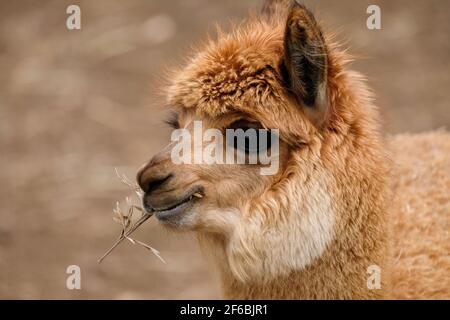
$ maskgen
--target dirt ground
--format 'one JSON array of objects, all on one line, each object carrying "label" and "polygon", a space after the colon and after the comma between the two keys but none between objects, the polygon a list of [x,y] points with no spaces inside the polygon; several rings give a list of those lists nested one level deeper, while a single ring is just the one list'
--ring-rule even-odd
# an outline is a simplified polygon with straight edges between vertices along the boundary
[{"label": "dirt ground", "polygon": [[[189,50],[209,32],[213,33],[216,21],[226,25],[230,19],[240,20],[250,9],[257,10],[262,1],[148,0],[33,1],[20,0],[0,2],[0,298],[23,299],[76,299],[80,298],[127,299],[175,299],[220,298],[212,270],[189,235],[169,234],[153,220],[138,231],[136,237],[158,248],[168,264],[164,264],[143,249],[127,243],[121,246],[99,266],[96,261],[117,236],[119,228],[110,218],[115,202],[132,193],[114,176],[114,167],[133,178],[137,168],[169,141],[169,130],[163,123],[163,102],[159,97],[159,87],[166,68],[182,62]],[[450,2],[446,0],[387,1],[345,0],[303,1],[316,12],[328,30],[338,31],[339,37],[359,58],[353,67],[367,74],[385,118],[387,133],[418,132],[450,125],[450,61]],[[82,30],[69,31],[66,27],[66,7],[71,4],[81,5]],[[366,28],[367,6],[375,3],[382,8],[382,30],[371,31]],[[73,264],[81,266],[82,290],[66,289],[66,267]]]}]

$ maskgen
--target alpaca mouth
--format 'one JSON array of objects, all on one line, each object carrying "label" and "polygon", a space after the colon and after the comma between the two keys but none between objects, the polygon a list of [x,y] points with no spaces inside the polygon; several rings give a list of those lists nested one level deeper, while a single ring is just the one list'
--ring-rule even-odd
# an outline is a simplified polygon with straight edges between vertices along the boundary
[{"label": "alpaca mouth", "polygon": [[180,215],[185,212],[198,200],[203,197],[203,192],[201,188],[196,188],[187,195],[180,200],[173,203],[167,206],[163,207],[159,207],[150,205],[147,201],[144,201],[144,205],[147,211],[152,212],[156,216],[158,220],[163,221],[169,220],[176,216]]}]

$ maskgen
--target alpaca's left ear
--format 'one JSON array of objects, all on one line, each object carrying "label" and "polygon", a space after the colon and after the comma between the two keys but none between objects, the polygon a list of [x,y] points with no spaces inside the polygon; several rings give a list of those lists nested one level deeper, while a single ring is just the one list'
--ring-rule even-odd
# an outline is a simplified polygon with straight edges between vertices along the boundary
[{"label": "alpaca's left ear", "polygon": [[314,124],[319,125],[323,123],[327,116],[328,105],[327,100],[327,64],[328,60],[326,44],[322,33],[312,13],[302,5],[294,2],[289,13],[286,25],[284,43],[284,76],[290,90],[295,96],[297,100],[304,108],[306,113],[310,118]]}]

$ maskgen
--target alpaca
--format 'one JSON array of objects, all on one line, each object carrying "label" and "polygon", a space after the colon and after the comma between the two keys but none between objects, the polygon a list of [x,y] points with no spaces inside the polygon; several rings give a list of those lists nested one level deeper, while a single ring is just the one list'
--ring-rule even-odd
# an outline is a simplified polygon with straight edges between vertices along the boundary
[{"label": "alpaca", "polygon": [[[261,163],[252,165],[200,164],[174,164],[171,158],[173,142],[139,170],[137,180],[144,192],[144,205],[166,227],[174,231],[194,231],[206,253],[210,254],[217,268],[224,297],[234,299],[372,299],[395,298],[450,298],[448,290],[450,270],[448,233],[449,201],[450,136],[445,131],[413,136],[404,135],[384,139],[380,133],[379,116],[370,91],[361,75],[348,69],[349,56],[321,30],[312,13],[296,2],[288,4],[277,2],[266,4],[263,15],[251,17],[229,34],[219,32],[218,40],[211,40],[180,70],[176,72],[167,91],[168,103],[175,115],[170,125],[192,132],[194,120],[202,121],[204,129],[251,128],[279,129],[278,172],[273,175],[260,175]],[[368,285],[372,270],[379,270],[379,286]]]}]

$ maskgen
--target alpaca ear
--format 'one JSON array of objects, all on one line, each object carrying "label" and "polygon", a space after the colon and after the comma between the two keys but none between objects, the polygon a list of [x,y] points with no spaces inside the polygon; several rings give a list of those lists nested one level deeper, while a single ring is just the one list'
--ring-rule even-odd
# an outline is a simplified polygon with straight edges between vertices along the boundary
[{"label": "alpaca ear", "polygon": [[285,80],[290,90],[294,95],[298,102],[305,108],[305,112],[316,125],[322,124],[327,116],[327,61],[328,61],[326,44],[322,33],[312,13],[302,5],[294,2],[289,13],[286,25],[284,40],[284,62],[282,66]]}]

